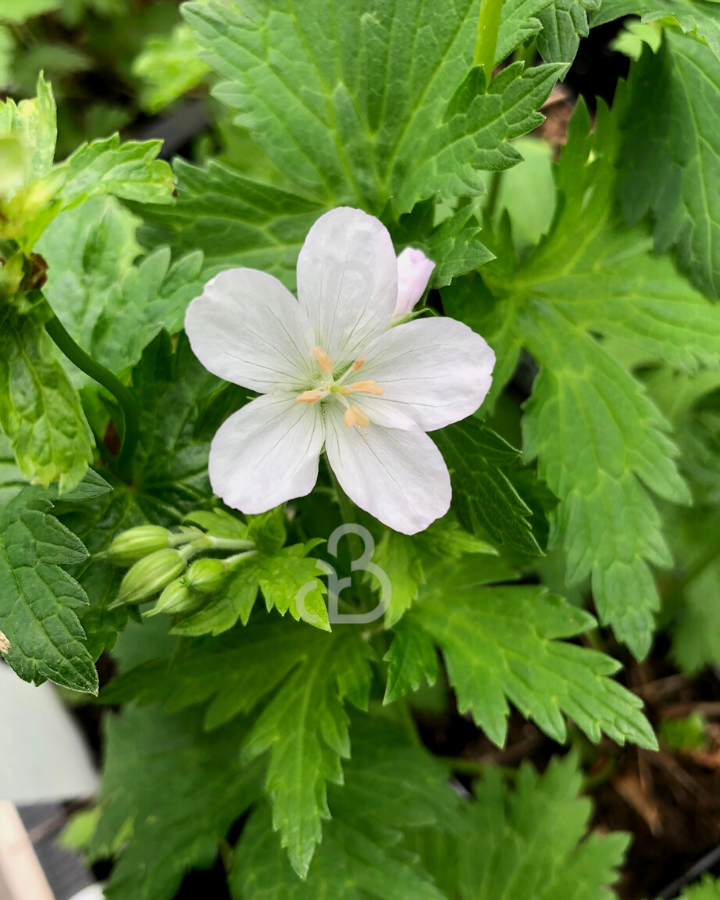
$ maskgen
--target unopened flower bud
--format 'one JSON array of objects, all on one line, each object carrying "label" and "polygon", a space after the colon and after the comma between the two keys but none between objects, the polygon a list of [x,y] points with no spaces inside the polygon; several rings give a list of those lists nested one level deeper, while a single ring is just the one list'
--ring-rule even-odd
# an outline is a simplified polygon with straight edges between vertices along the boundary
[{"label": "unopened flower bud", "polygon": [[155,607],[144,615],[148,617],[160,614],[172,615],[189,613],[203,605],[206,599],[203,595],[189,589],[184,579],[174,579],[162,592]]},{"label": "unopened flower bud", "polygon": [[118,535],[112,542],[106,552],[106,557],[109,561],[118,565],[131,565],[138,560],[156,551],[171,547],[171,533],[165,528],[153,525],[145,525],[132,528]]},{"label": "unopened flower bud", "polygon": [[189,568],[184,581],[192,590],[205,594],[215,593],[224,585],[227,569],[225,562],[219,559],[206,558],[195,561]]},{"label": "unopened flower bud", "polygon": [[117,599],[113,605],[128,604],[138,604],[149,598],[184,572],[186,564],[186,556],[180,551],[168,548],[159,550],[145,557],[133,565],[128,571],[122,581]]},{"label": "unopened flower bud", "polygon": [[397,257],[398,277],[398,295],[392,321],[396,322],[408,315],[423,295],[435,265],[421,250],[408,247]]}]

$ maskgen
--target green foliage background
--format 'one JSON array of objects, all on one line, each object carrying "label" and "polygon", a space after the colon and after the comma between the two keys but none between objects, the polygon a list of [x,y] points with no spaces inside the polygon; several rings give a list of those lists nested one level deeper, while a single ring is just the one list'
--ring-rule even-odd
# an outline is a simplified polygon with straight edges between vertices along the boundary
[{"label": "green foliage background", "polygon": [[[611,898],[629,837],[589,832],[591,802],[582,795],[583,754],[558,752],[541,775],[529,763],[510,774],[482,765],[473,770],[473,796],[457,787],[458,762],[433,755],[420,741],[413,712],[431,688],[502,748],[512,707],[558,743],[584,748],[603,739],[655,750],[656,736],[624,674],[632,659],[646,659],[659,632],[669,639],[669,661],[688,676],[720,661],[720,5],[712,0],[504,0],[491,81],[475,62],[479,0],[213,0],[183,4],[129,0],[0,0],[0,286],[0,651],[19,677],[97,695],[96,660],[112,652],[120,673],[100,691],[100,702],[122,708],[106,716],[104,781],[95,807],[74,821],[66,839],[95,859],[116,860],[105,894],[116,900],[171,900],[189,868],[209,868],[221,857],[233,899],[432,900]],[[212,496],[206,471],[210,440],[221,423],[250,397],[209,374],[194,357],[182,331],[185,308],[211,276],[236,265],[262,268],[294,289],[296,256],[313,221],[339,204],[361,207],[386,223],[397,249],[419,247],[436,263],[426,307],[464,321],[489,341],[498,359],[491,395],[476,416],[432,434],[452,473],[453,503],[449,516],[410,538],[354,511],[376,540],[375,561],[392,577],[393,604],[371,628],[330,625],[319,559],[346,500],[324,474],[313,494],[262,516],[241,518]],[[125,605],[112,549],[117,536],[141,524],[161,526],[215,556],[228,546],[252,547],[248,560],[182,614],[146,619],[150,607]],[[632,15],[621,42],[634,59],[611,104],[577,102],[558,158],[532,132],[591,27]],[[202,108],[204,127],[184,159],[172,160],[147,128],[159,111],[173,124]],[[58,350],[57,322],[111,379]],[[355,579],[348,601],[360,610],[376,604],[377,584]],[[685,893],[687,900],[720,896],[710,879]],[[128,470],[116,450],[133,434],[138,443]],[[303,613],[296,592],[309,583]],[[336,566],[350,572],[346,548]]]}]

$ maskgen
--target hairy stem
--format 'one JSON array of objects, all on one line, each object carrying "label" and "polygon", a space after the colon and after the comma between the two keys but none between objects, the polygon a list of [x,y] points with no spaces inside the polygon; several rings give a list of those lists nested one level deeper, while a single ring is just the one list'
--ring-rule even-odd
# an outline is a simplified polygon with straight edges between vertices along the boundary
[{"label": "hairy stem", "polygon": [[490,84],[494,67],[494,62],[502,9],[502,0],[481,0],[474,58],[474,65],[484,68],[486,85]]},{"label": "hairy stem", "polygon": [[123,417],[122,444],[117,460],[118,475],[128,483],[132,483],[132,464],[139,437],[139,412],[131,392],[115,375],[82,350],[69,334],[57,316],[53,316],[45,325],[46,332],[67,358],[76,366],[108,390],[115,398],[120,405]]}]

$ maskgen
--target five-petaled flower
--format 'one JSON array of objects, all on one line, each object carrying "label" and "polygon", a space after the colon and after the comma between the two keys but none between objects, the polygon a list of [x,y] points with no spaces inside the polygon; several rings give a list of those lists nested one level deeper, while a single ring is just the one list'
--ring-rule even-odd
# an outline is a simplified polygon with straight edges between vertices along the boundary
[{"label": "five-petaled flower", "polygon": [[483,338],[461,323],[446,317],[423,318],[390,327],[391,320],[407,313],[423,292],[434,265],[417,251],[396,257],[388,230],[375,218],[354,208],[338,208],[322,216],[312,227],[298,256],[297,299],[273,276],[253,269],[232,269],[215,276],[188,308],[185,327],[194,352],[207,369],[224,379],[262,394],[228,418],[212,441],[209,466],[211,486],[227,505],[249,514],[260,513],[293,498],[307,495],[316,484],[322,448],[343,490],[359,506],[391,528],[407,534],[416,533],[447,512],[451,498],[450,474],[429,433],[475,413],[490,389],[495,356]]}]

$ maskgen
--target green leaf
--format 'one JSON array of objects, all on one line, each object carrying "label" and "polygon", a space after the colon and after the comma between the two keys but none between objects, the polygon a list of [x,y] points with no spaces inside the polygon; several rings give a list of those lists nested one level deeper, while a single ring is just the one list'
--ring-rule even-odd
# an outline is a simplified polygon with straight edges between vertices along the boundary
[{"label": "green leaf", "polygon": [[331,897],[335,900],[356,900],[370,896],[379,900],[443,900],[444,896],[435,886],[414,855],[403,846],[405,837],[422,828],[453,830],[458,814],[458,800],[448,785],[444,768],[425,751],[405,746],[388,725],[354,722],[353,758],[345,766],[345,785],[329,789],[328,802],[332,817],[325,827],[323,839],[305,880],[301,881],[293,871],[282,850],[268,808],[262,805],[254,812],[240,838],[229,879],[232,896],[239,900],[311,900],[320,897]]},{"label": "green leaf", "polygon": [[17,24],[21,24],[28,19],[38,16],[59,8],[61,5],[61,0],[0,0],[0,20],[6,21]]},{"label": "green leaf", "polygon": [[493,222],[497,227],[504,211],[508,211],[512,224],[512,235],[518,252],[530,250],[548,230],[552,222],[555,200],[555,190],[552,171],[553,148],[548,142],[532,137],[517,139],[514,145],[523,156],[523,161],[503,174],[499,184]]},{"label": "green leaf", "polygon": [[86,593],[89,601],[88,606],[79,611],[80,620],[86,635],[86,647],[96,661],[105,649],[113,647],[118,635],[127,625],[127,610],[124,606],[108,609],[116,595],[125,571],[97,556],[105,551],[117,533],[147,521],[137,504],[132,492],[122,483],[112,478],[114,487],[111,492],[89,502],[77,503],[64,497],[56,504],[58,517],[86,546],[90,556],[81,563],[67,567],[69,573],[75,578]]},{"label": "green leaf", "polygon": [[437,194],[464,195],[482,192],[476,169],[506,169],[520,158],[506,142],[534,128],[542,120],[537,111],[563,67],[545,65],[524,71],[521,65],[502,70],[485,92],[484,82],[475,76],[465,81],[471,67],[476,34],[478,6],[474,0],[464,0],[450,8],[404,0],[392,8],[378,5],[370,12],[361,4],[309,0],[300,7],[291,2],[243,4],[240,12],[212,1],[206,4],[188,3],[182,10],[204,51],[202,58],[226,80],[214,90],[219,100],[240,111],[236,123],[249,129],[282,173],[326,208],[350,203],[380,214],[390,201],[397,215],[411,210],[416,203]]},{"label": "green leaf", "polygon": [[423,250],[436,264],[431,277],[430,287],[437,288],[450,284],[453,278],[474,270],[494,257],[479,240],[480,226],[472,205],[462,207],[434,228],[436,205],[431,199],[416,205],[412,211],[401,218],[399,224],[392,224],[392,235],[397,250],[410,245]]},{"label": "green leaf", "polygon": [[15,46],[12,33],[9,29],[4,26],[0,25],[0,89],[4,89],[9,85],[12,75],[12,64]]},{"label": "green leaf", "polygon": [[540,586],[497,586],[456,590],[436,589],[407,614],[442,647],[450,681],[456,692],[460,713],[470,711],[475,721],[498,746],[504,746],[509,712],[508,700],[552,738],[562,743],[566,738],[564,715],[571,717],[592,742],[598,742],[603,732],[622,745],[628,740],[650,749],[657,747],[652,729],[640,710],[642,703],[635,695],[609,678],[621,665],[609,656],[559,639],[570,638],[594,628],[595,619]]},{"label": "green leaf", "polygon": [[720,881],[706,874],[701,881],[689,887],[685,888],[680,896],[680,900],[719,900],[720,896]]},{"label": "green leaf", "polygon": [[362,707],[367,703],[370,675],[365,658],[368,652],[358,634],[352,632],[333,641],[325,640],[299,670],[295,670],[257,720],[244,747],[244,758],[253,759],[266,751],[271,750],[265,789],[273,799],[273,829],[280,832],[282,846],[286,848],[292,866],[301,877],[305,877],[316,846],[321,840],[321,819],[329,816],[325,786],[328,781],[341,784],[343,779],[340,758],[349,758],[350,750],[347,717],[342,705],[345,697]]},{"label": "green leaf", "polygon": [[538,37],[538,49],[543,59],[548,62],[556,62],[571,63],[577,54],[580,38],[589,36],[588,13],[600,9],[601,0],[556,0],[540,13],[539,18],[542,25],[542,30]]},{"label": "green leaf", "polygon": [[273,800],[273,828],[281,833],[282,842],[296,871],[304,876],[321,836],[321,819],[327,817],[326,782],[342,783],[341,758],[349,758],[350,746],[347,715],[343,708],[346,700],[361,709],[367,705],[371,674],[368,662],[370,650],[357,629],[336,629],[332,635],[265,616],[253,618],[246,628],[230,630],[216,638],[203,638],[183,644],[171,660],[157,660],[124,674],[103,691],[103,702],[121,702],[137,697],[144,703],[165,699],[172,710],[212,699],[206,714],[206,728],[219,727],[237,715],[249,713],[262,702],[262,710],[244,744],[243,755],[248,761],[270,750],[265,790]]},{"label": "green leaf", "polygon": [[679,265],[689,271],[695,284],[710,297],[717,299],[720,295],[720,204],[715,187],[720,176],[720,126],[717,112],[720,105],[720,6],[707,3],[716,10],[717,40],[715,51],[691,37],[668,31],[657,54],[646,48],[640,60],[632,67],[623,125],[626,133],[622,159],[623,171],[620,187],[625,215],[634,224],[652,210],[655,221],[655,245],[659,252],[675,246]]},{"label": "green leaf", "polygon": [[73,690],[97,693],[98,681],[93,661],[83,642],[85,636],[77,612],[87,605],[87,597],[81,587],[62,567],[80,563],[89,556],[81,541],[49,513],[53,505],[46,491],[38,487],[26,487],[0,512],[0,630],[11,646],[3,656],[22,680],[40,683],[48,679]]},{"label": "green leaf", "polygon": [[66,178],[59,196],[65,208],[78,204],[94,196],[112,194],[117,197],[142,203],[172,203],[175,179],[167,162],[155,159],[162,146],[162,141],[128,141],[121,144],[118,134],[82,145],[59,167]]},{"label": "green leaf", "polygon": [[[673,415],[683,456],[682,467],[691,484],[694,500],[694,507],[682,509],[666,506],[662,510],[672,549],[676,568],[675,576],[663,585],[663,619],[669,623],[672,642],[670,655],[676,665],[688,675],[694,675],[705,667],[720,664],[720,611],[715,599],[720,588],[720,514],[718,504],[720,493],[720,392],[716,389],[699,398],[693,391],[700,386],[691,384],[685,376],[661,379],[657,377],[650,380],[649,387],[654,396],[671,404],[671,410],[681,400]],[[690,395],[687,407],[681,401],[683,394]],[[717,372],[710,372],[708,380],[720,377]]]},{"label": "green leaf", "polygon": [[441,451],[450,471],[453,493],[452,503],[454,511],[463,527],[474,533],[485,531],[496,541],[525,553],[535,555],[540,553],[529,522],[530,509],[515,489],[505,471],[517,461],[520,453],[475,418],[468,419],[431,435]]},{"label": "green leaf", "polygon": [[108,720],[105,769],[99,799],[100,819],[89,848],[93,857],[120,856],[105,887],[105,896],[114,900],[172,900],[186,871],[193,867],[206,868],[212,865],[218,852],[218,842],[224,838],[234,821],[244,814],[262,790],[262,770],[258,765],[242,766],[237,749],[248,729],[241,719],[210,734],[203,731],[201,714],[194,710],[172,715],[157,708],[126,710]]},{"label": "green leaf", "polygon": [[[206,169],[200,169],[178,159],[174,168],[181,182],[176,206],[132,206],[145,222],[138,235],[144,244],[153,248],[169,244],[177,254],[199,249],[204,253],[203,277],[210,277],[228,268],[237,267],[259,268],[276,276],[291,290],[295,289],[295,266],[300,248],[312,224],[328,207],[277,187],[255,182],[217,161],[209,162]],[[479,240],[480,227],[471,207],[462,208],[434,227],[435,202],[420,203],[398,223],[390,223],[397,251],[408,244],[422,249],[436,264],[431,285],[437,287],[448,284],[452,278],[472,270],[488,261],[492,256]]]},{"label": "green leaf", "polygon": [[686,717],[661,719],[658,736],[661,746],[676,752],[691,749],[707,749],[708,743],[706,735],[707,720],[703,714],[696,710]]},{"label": "green leaf", "polygon": [[[113,494],[92,501],[79,508],[75,504],[63,502],[58,508],[64,523],[85,542],[93,555],[102,553],[118,533],[136,525],[151,523],[170,527],[180,525],[188,513],[201,511],[212,503],[207,471],[210,433],[205,430],[206,413],[228,392],[228,387],[206,371],[194,357],[184,336],[178,339],[175,353],[168,335],[162,332],[149,345],[132,374],[132,389],[141,411],[139,444],[134,466],[134,483],[131,487],[105,472],[113,487]],[[81,613],[91,652],[97,657],[105,646],[113,646],[117,634],[126,624],[127,614],[124,608],[108,609],[115,597],[124,571],[104,560],[96,558],[72,570],[88,594],[90,606]]]},{"label": "green leaf", "polygon": [[[418,619],[412,616],[407,616],[392,626],[393,638],[391,645],[384,658],[388,663],[387,681],[383,704],[390,704],[410,691],[418,691],[425,679],[430,687],[436,682],[438,667],[437,654],[432,638],[421,626]],[[433,542],[439,555],[434,565],[426,560],[427,580],[417,591],[425,595],[435,593],[450,595],[455,591],[501,581],[514,579],[518,576],[501,558],[484,556],[479,557],[461,556],[452,552],[445,542],[435,540],[432,527],[427,531],[428,543]]]},{"label": "green leaf", "polygon": [[591,16],[591,25],[594,27],[616,19],[631,15],[641,16],[644,23],[657,22],[659,26],[677,25],[683,32],[695,35],[702,41],[706,42],[716,56],[720,59],[720,11],[715,0],[692,0],[688,3],[683,0],[603,0],[600,9]]},{"label": "green leaf", "polygon": [[11,98],[0,104],[0,135],[4,137],[13,136],[19,139],[24,150],[25,158],[22,177],[16,185],[15,190],[4,195],[8,198],[22,188],[45,175],[52,167],[55,149],[56,131],[56,109],[50,85],[42,76],[38,79],[36,98],[23,100],[17,105]]},{"label": "green leaf", "polygon": [[0,432],[0,513],[4,509],[8,502],[22,490],[28,484],[17,464],[10,440]]},{"label": "green leaf", "polygon": [[181,334],[173,353],[173,344],[166,332],[162,332],[145,348],[141,360],[132,371],[132,390],[140,410],[140,438],[134,464],[135,500],[148,521],[158,524],[179,524],[187,512],[208,505],[211,494],[207,472],[209,437],[201,431],[203,412],[224,388],[223,382],[208,372],[196,359],[185,336]]},{"label": "green leaf", "polygon": [[468,807],[465,825],[460,835],[459,866],[462,897],[475,900],[490,900],[499,897],[509,900],[524,900],[529,897],[545,900],[561,897],[571,900],[610,900],[617,895],[609,888],[618,878],[617,867],[622,863],[630,835],[620,832],[603,835],[598,832],[587,833],[593,805],[588,798],[579,796],[582,778],[574,754],[561,758],[554,757],[544,775],[538,775],[528,763],[519,769],[514,790],[509,789],[497,768],[488,767],[482,779],[475,787],[477,802]]},{"label": "green leaf", "polygon": [[61,492],[70,490],[82,479],[92,458],[94,442],[82,409],[79,397],[60,364],[53,344],[35,314],[21,315],[9,304],[0,308],[0,425],[12,444],[20,470],[26,478],[36,478],[46,486],[58,479]]},{"label": "green leaf", "polygon": [[716,366],[720,355],[720,312],[679,276],[670,260],[653,255],[645,231],[626,227],[613,201],[620,139],[617,115],[610,116],[601,103],[595,133],[590,135],[586,107],[578,103],[556,179],[560,201],[551,232],[517,269],[492,263],[483,268],[485,284],[475,289],[474,306],[469,291],[447,290],[443,300],[446,309],[483,333],[500,356],[524,345],[541,365],[523,423],[525,458],[538,457],[538,473],[561,502],[552,516],[551,544],[564,543],[569,585],[592,573],[593,594],[600,617],[641,658],[649,649],[658,597],[648,563],[666,567],[672,562],[660,531],[660,520],[646,489],[673,502],[687,503],[690,495],[675,466],[676,449],[666,434],[670,426],[636,381],[595,336],[616,337],[650,358],[692,373],[702,364]]},{"label": "green leaf", "polygon": [[541,32],[542,25],[538,17],[552,2],[552,0],[504,0],[501,12],[501,21],[495,55],[495,64],[498,65],[508,58],[516,48],[535,37]]},{"label": "green leaf", "polygon": [[385,572],[390,581],[392,588],[390,603],[385,611],[384,617],[385,627],[391,627],[400,619],[416,598],[420,586],[424,581],[422,560],[417,543],[412,538],[394,531],[387,530],[373,555],[373,563]]},{"label": "green leaf", "polygon": [[228,268],[245,267],[261,269],[277,277],[291,289],[295,287],[295,265],[300,248],[312,224],[326,209],[323,205],[276,187],[254,182],[221,163],[212,160],[204,170],[178,159],[174,164],[179,183],[177,204],[172,207],[150,205],[136,208],[147,223],[138,236],[146,246],[170,245],[177,255],[200,250],[204,255],[203,277],[208,278]]},{"label": "green leaf", "polygon": [[141,108],[145,111],[154,114],[196,86],[204,77],[208,70],[206,65],[198,59],[199,48],[188,25],[177,25],[168,36],[152,36],[146,42],[141,53],[133,60],[132,73],[144,83],[139,100]]},{"label": "green leaf", "polygon": [[[385,628],[392,628],[401,618],[417,597],[420,589],[425,582],[425,569],[428,565],[437,578],[436,570],[444,564],[455,569],[455,561],[463,558],[464,554],[487,554],[497,556],[496,548],[461,529],[455,521],[447,516],[434,522],[423,532],[411,537],[392,531],[387,531],[373,553],[373,563],[386,573],[392,588],[390,600],[384,616]],[[378,583],[369,575],[367,580],[374,588]]]},{"label": "green leaf", "polygon": [[[217,635],[233,627],[239,619],[246,626],[256,600],[258,590],[262,591],[268,612],[274,608],[283,615],[288,611],[296,621],[303,620],[326,631],[330,631],[327,608],[324,601],[325,587],[318,579],[319,573],[315,558],[306,556],[315,545],[312,541],[305,544],[292,545],[267,554],[261,553],[243,561],[231,575],[221,592],[197,612],[181,620],[173,629],[173,633],[184,636]],[[297,595],[304,589],[304,610],[297,610]]]},{"label": "green leaf", "polygon": [[[181,331],[187,303],[202,292],[202,283],[199,278],[203,256],[199,251],[184,256],[171,265],[169,248],[160,248],[133,266],[140,249],[135,240],[136,220],[125,211],[113,197],[100,197],[68,212],[51,224],[37,245],[49,266],[48,280],[43,290],[53,309],[76,341],[92,356],[112,371],[117,372],[138,362],[144,349],[163,327],[171,335]],[[88,377],[74,369],[76,384],[88,383]]]},{"label": "green leaf", "polygon": [[11,100],[0,104],[0,134],[5,140],[12,139],[21,143],[21,165],[9,184],[4,185],[1,207],[0,237],[16,240],[27,257],[45,229],[59,213],[94,196],[109,194],[142,203],[153,202],[157,204],[172,203],[175,180],[168,163],[155,159],[161,147],[161,141],[120,143],[119,135],[82,145],[61,164],[53,165],[57,131],[55,103],[50,86],[40,73],[37,84],[37,97],[17,105]]},{"label": "green leaf", "polygon": [[411,617],[407,617],[393,627],[394,635],[392,643],[384,658],[389,663],[386,687],[383,704],[390,704],[411,691],[417,691],[425,679],[430,687],[437,681],[438,662],[435,647],[431,636]]}]

